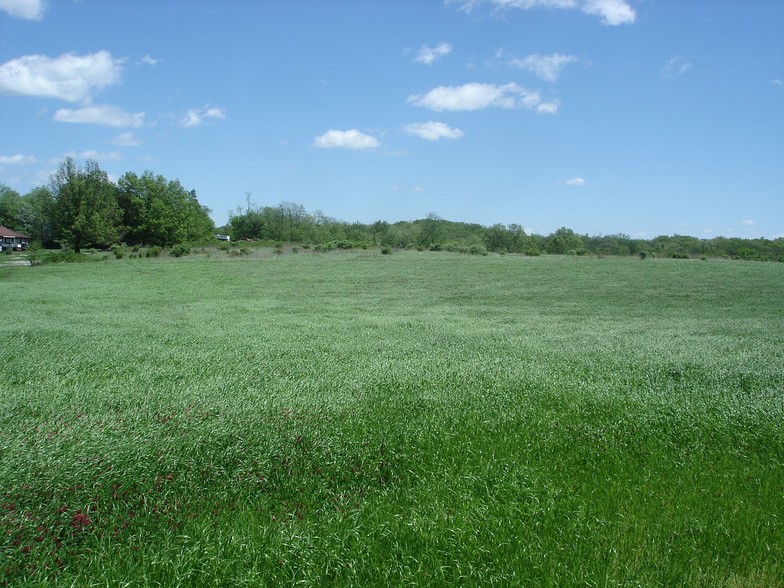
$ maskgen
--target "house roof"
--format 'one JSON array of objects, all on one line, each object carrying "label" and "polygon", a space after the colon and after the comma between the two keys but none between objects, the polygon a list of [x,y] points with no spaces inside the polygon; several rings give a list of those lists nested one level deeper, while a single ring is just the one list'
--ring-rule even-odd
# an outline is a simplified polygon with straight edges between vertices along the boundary
[{"label": "house roof", "polygon": [[8,237],[25,238],[29,239],[30,236],[18,232],[7,228],[8,227],[0,226],[0,237]]}]

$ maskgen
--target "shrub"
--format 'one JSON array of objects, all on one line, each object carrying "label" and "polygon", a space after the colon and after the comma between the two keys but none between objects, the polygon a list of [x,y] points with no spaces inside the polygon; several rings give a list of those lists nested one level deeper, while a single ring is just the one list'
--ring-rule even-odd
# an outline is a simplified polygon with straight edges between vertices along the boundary
[{"label": "shrub", "polygon": [[390,255],[392,252],[391,248],[387,247],[383,247],[381,250],[382,255]]},{"label": "shrub", "polygon": [[485,256],[489,254],[485,246],[483,245],[474,244],[469,247],[469,253],[472,255],[480,255]]},{"label": "shrub", "polygon": [[173,246],[170,251],[170,255],[178,258],[184,255],[190,255],[190,246],[184,243],[180,243]]},{"label": "shrub", "polygon": [[531,247],[524,250],[524,255],[529,256],[540,256],[541,252],[538,248],[534,247]]},{"label": "shrub", "polygon": [[125,244],[115,244],[111,245],[110,249],[113,253],[116,259],[122,259],[125,254]]},{"label": "shrub", "polygon": [[639,258],[642,260],[646,259],[648,255],[646,251],[640,251],[639,254]]},{"label": "shrub", "polygon": [[157,246],[152,246],[147,249],[145,253],[145,257],[149,258],[154,257],[158,257],[161,251],[161,248]]},{"label": "shrub", "polygon": [[96,261],[103,261],[109,258],[106,255],[99,258],[91,257],[88,256],[83,253],[77,253],[71,250],[62,250],[60,251],[54,251],[45,253],[40,260],[40,264],[63,263],[78,263],[95,260]]}]

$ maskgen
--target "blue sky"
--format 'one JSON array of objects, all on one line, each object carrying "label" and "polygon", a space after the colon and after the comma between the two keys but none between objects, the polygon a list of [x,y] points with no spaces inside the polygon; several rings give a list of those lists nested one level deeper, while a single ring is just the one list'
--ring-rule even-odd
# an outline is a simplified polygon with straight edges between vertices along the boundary
[{"label": "blue sky", "polygon": [[153,171],[194,190],[220,226],[249,194],[257,206],[290,201],[345,221],[414,220],[433,212],[448,220],[523,225],[529,232],[547,234],[562,226],[593,235],[624,233],[637,237],[677,234],[776,238],[784,235],[784,2],[777,0],[225,0],[0,0],[0,182],[22,193],[45,183],[65,156],[94,160],[115,179],[127,171]]}]

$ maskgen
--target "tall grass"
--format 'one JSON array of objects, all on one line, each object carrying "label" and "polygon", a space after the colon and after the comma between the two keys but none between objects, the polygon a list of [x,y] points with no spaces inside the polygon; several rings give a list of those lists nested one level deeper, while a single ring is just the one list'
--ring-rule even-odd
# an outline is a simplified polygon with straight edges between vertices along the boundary
[{"label": "tall grass", "polygon": [[4,343],[0,366],[0,585],[177,585],[670,586],[784,586],[784,401],[784,268],[776,264],[651,260],[483,257],[411,252],[389,256],[365,252],[339,255],[282,255],[259,260],[228,258],[167,258],[2,270]]}]

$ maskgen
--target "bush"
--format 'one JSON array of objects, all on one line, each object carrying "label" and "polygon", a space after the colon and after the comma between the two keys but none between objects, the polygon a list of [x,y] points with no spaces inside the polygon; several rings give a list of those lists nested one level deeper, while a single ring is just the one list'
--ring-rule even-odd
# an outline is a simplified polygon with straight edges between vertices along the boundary
[{"label": "bush", "polygon": [[390,255],[392,252],[391,248],[387,247],[383,247],[381,250],[381,254],[384,255]]},{"label": "bush", "polygon": [[184,243],[180,243],[172,247],[170,251],[170,255],[178,258],[184,255],[190,255],[190,246]]},{"label": "bush", "polygon": [[40,262],[41,264],[64,263],[79,263],[89,261],[102,261],[108,259],[108,256],[103,256],[99,258],[87,256],[83,253],[77,253],[71,250],[63,250],[57,251],[48,252],[41,256]]},{"label": "bush", "polygon": [[158,257],[161,251],[161,248],[157,246],[152,246],[147,249],[145,253],[145,257],[149,258],[154,257]]},{"label": "bush", "polygon": [[472,255],[480,255],[484,256],[488,255],[488,251],[484,245],[475,244],[469,247],[469,253]]},{"label": "bush", "polygon": [[125,254],[125,244],[115,244],[111,245],[110,249],[113,253],[116,259],[122,259]]}]

